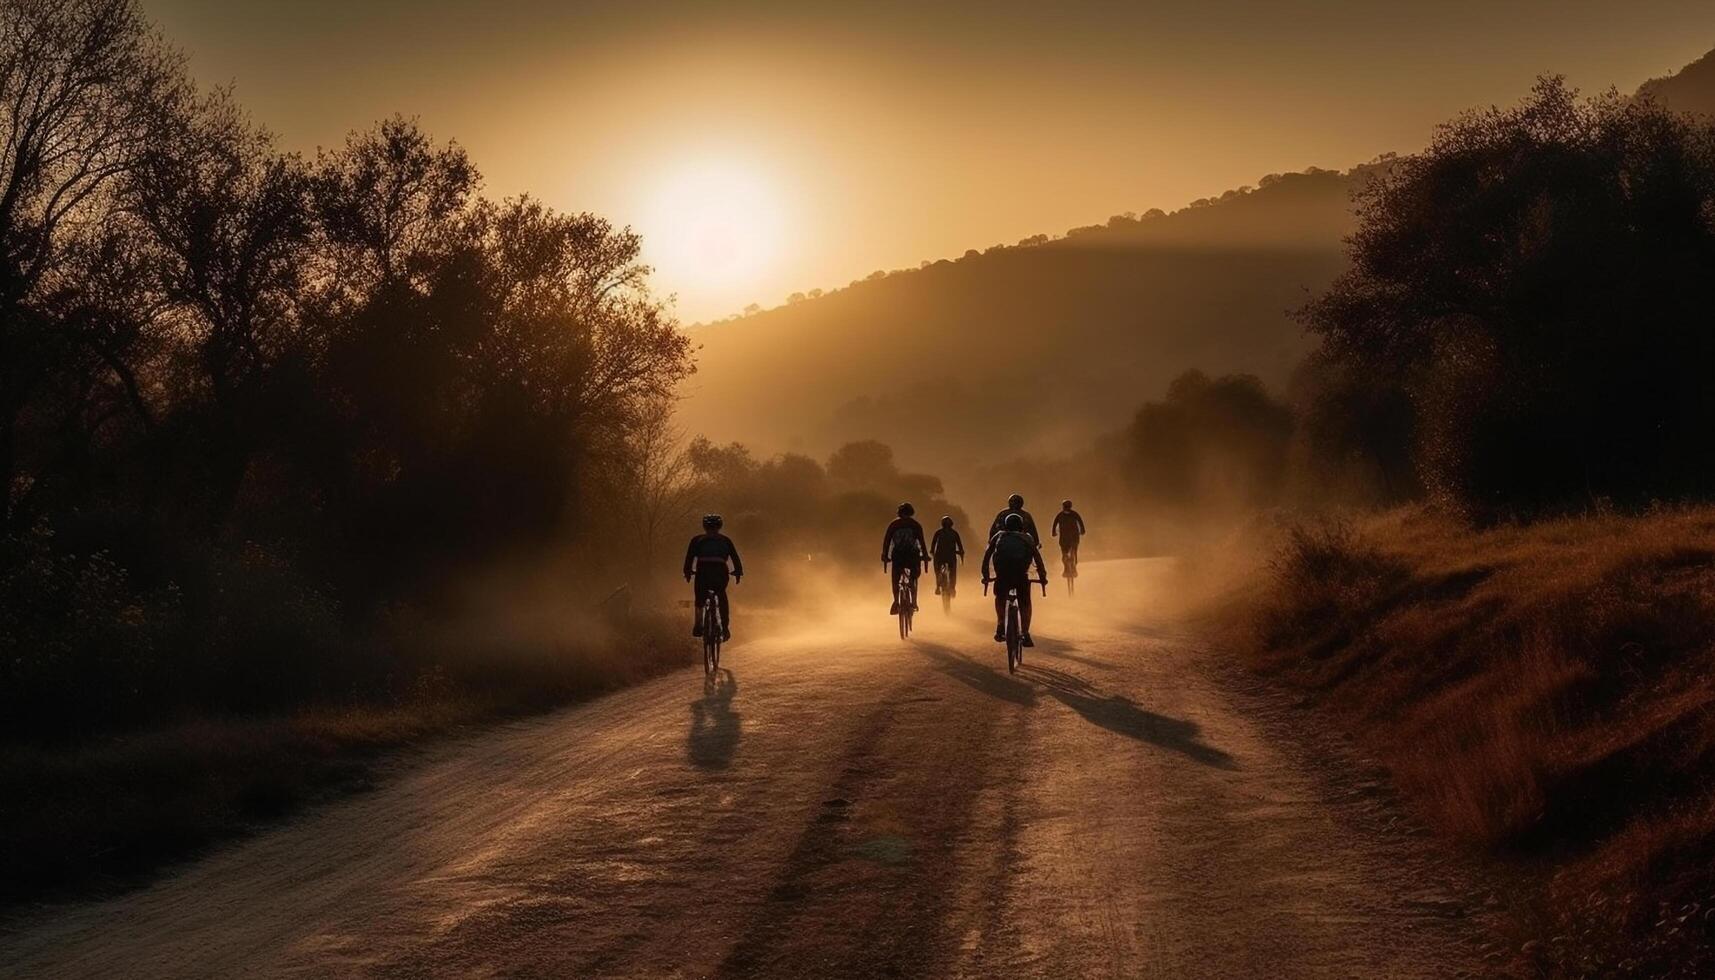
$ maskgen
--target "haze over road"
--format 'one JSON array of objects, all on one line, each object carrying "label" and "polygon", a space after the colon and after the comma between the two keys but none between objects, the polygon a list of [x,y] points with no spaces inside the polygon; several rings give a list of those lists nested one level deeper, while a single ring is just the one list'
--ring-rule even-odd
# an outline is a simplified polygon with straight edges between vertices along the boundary
[{"label": "haze over road", "polygon": [[[697,670],[680,672],[598,701],[432,748],[381,786],[224,849],[145,890],[115,900],[46,911],[0,934],[0,974],[11,976],[503,975],[508,976],[1450,976],[1475,971],[1480,930],[1468,916],[1469,888],[1403,831],[1387,832],[1388,805],[1354,779],[1321,773],[1315,754],[1282,734],[1295,722],[1232,684],[1205,649],[1121,595],[1148,597],[1163,573],[1155,563],[1086,563],[1078,600],[1038,599],[1038,645],[1016,678],[976,618],[947,620],[927,602],[913,643],[899,642],[885,613],[881,575],[863,615],[729,647],[719,683],[706,691]],[[988,608],[973,581],[959,600],[965,615]]]}]

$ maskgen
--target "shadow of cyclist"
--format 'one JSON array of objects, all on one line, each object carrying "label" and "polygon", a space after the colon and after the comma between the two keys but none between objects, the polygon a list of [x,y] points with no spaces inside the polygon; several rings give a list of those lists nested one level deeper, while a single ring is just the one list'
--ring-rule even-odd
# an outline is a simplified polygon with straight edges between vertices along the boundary
[{"label": "shadow of cyclist", "polygon": [[722,668],[706,680],[703,697],[690,703],[691,723],[687,738],[687,754],[693,765],[706,770],[726,769],[730,764],[740,740],[741,716],[732,710],[731,705],[738,688],[735,675],[728,669]]},{"label": "shadow of cyclist", "polygon": [[1231,755],[1199,740],[1199,726],[1191,721],[1173,718],[1146,710],[1124,696],[1116,695],[1103,696],[1082,679],[1070,673],[1026,662],[1020,673],[1037,681],[1046,692],[1092,723],[1110,731],[1180,753],[1202,764],[1221,769],[1236,770],[1238,766]]},{"label": "shadow of cyclist", "polygon": [[1027,707],[1033,704],[1036,695],[1033,687],[997,670],[959,654],[944,646],[919,641],[912,644],[912,648],[932,661],[938,671],[987,695]]}]

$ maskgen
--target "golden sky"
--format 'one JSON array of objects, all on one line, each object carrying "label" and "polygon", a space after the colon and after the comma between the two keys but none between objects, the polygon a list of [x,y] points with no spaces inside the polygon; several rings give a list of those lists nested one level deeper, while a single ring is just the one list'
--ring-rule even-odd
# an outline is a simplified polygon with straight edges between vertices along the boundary
[{"label": "golden sky", "polygon": [[1168,3],[867,3],[557,2],[551,0],[144,0],[166,33],[189,52],[201,80],[235,84],[241,100],[291,148],[310,151],[398,111],[469,148],[495,197],[527,191],[560,208],[595,211],[643,231],[661,292],[673,293],[686,322],[721,317],[753,301],[775,306],[794,290],[839,286],[879,268],[895,268],[1154,207],[1173,208],[1277,171],[1344,166],[1422,145],[1433,124],[1463,108],[1517,99],[1538,73],[1559,72],[1586,90],[1635,85],[1678,68],[1715,46],[1715,4],[1705,0],[1453,0],[1446,2],[1191,0]]}]

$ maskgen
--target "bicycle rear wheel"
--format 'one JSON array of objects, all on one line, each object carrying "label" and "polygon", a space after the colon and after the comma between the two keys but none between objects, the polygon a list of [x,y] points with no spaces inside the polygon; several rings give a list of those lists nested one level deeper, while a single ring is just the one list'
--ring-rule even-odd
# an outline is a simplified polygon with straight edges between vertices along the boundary
[{"label": "bicycle rear wheel", "polygon": [[901,639],[908,638],[910,630],[910,595],[908,582],[902,574],[896,584],[895,600],[898,631]]},{"label": "bicycle rear wheel", "polygon": [[711,602],[705,606],[703,621],[704,658],[706,675],[713,676],[719,670],[721,638],[721,624],[716,604]]},{"label": "bicycle rear wheel", "polygon": [[1023,661],[1022,632],[1020,620],[1021,614],[1017,602],[1009,603],[1007,610],[1006,641],[1009,673],[1015,673]]}]

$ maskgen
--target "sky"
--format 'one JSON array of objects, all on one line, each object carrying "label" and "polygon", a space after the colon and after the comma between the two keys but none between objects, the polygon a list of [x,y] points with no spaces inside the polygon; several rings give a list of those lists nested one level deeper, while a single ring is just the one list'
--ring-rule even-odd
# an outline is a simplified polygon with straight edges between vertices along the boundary
[{"label": "sky", "polygon": [[485,175],[485,193],[499,198],[527,193],[563,210],[593,211],[642,232],[655,283],[687,324],[784,301],[790,292],[840,286],[871,273],[1104,220],[1113,213],[1177,207],[1281,171],[1347,166],[1423,146],[1436,123],[1464,109],[1517,100],[1539,73],[1558,73],[1588,92],[1671,73],[1715,46],[1715,5],[1705,0],[1447,0],[1439,2],[1228,0],[1116,3],[564,2],[560,0],[142,0],[203,82],[228,85],[287,149],[313,152],[394,113],[417,117],[434,136],[464,145]]}]

